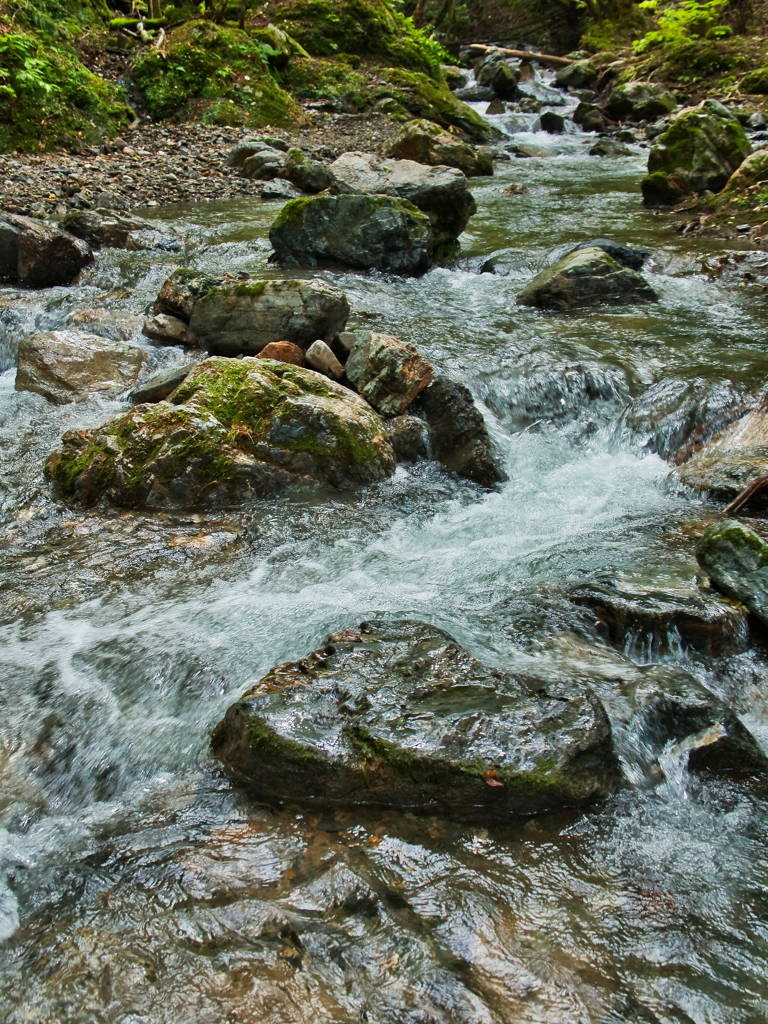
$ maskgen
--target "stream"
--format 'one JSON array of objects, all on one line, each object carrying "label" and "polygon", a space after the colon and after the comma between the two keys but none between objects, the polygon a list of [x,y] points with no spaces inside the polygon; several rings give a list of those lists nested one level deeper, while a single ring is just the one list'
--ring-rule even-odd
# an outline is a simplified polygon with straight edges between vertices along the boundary
[{"label": "stream", "polygon": [[[254,199],[152,209],[151,219],[172,225],[190,241],[185,254],[104,250],[77,286],[30,293],[0,288],[0,615],[3,625],[0,701],[0,1019],[12,1024],[487,1024],[727,1023],[768,1021],[768,802],[759,783],[712,773],[692,777],[669,757],[656,785],[638,776],[603,805],[485,829],[402,814],[323,814],[259,806],[235,789],[207,753],[208,733],[232,701],[273,666],[316,648],[328,634],[381,612],[436,623],[482,660],[506,669],[579,657],[570,590],[585,581],[609,578],[629,587],[689,592],[698,577],[690,528],[717,510],[671,483],[658,432],[673,434],[687,410],[755,399],[768,377],[768,316],[762,287],[716,277],[717,261],[742,243],[682,237],[640,204],[646,150],[610,160],[587,155],[592,136],[535,132],[535,114],[495,117],[518,142],[548,147],[554,157],[497,162],[495,177],[470,182],[478,203],[456,263],[415,279],[323,272],[350,296],[352,326],[371,326],[416,344],[439,370],[467,383],[481,407],[510,480],[489,493],[431,463],[401,466],[388,482],[355,492],[285,496],[224,513],[185,515],[67,508],[53,498],[41,468],[65,429],[90,427],[127,405],[95,399],[59,408],[14,388],[16,344],[23,334],[84,322],[81,311],[106,309],[112,322],[149,350],[152,370],[186,362],[182,350],[154,348],[139,334],[143,315],[169,273],[178,266],[274,277],[267,231],[280,206]],[[643,272],[660,297],[659,303],[554,314],[515,305],[515,292],[570,246],[599,236],[652,250]],[[628,637],[624,653],[636,662],[675,661],[729,703],[768,746],[768,657],[759,645],[722,658],[703,657],[679,643]],[[666,401],[663,425],[652,423],[653,395]],[[497,273],[479,272],[493,256]]]}]

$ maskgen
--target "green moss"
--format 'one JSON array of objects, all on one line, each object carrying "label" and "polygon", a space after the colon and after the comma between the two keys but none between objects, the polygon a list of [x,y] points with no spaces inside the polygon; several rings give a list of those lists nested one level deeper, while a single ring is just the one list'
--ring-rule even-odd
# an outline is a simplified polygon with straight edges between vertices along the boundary
[{"label": "green moss", "polygon": [[744,76],[739,85],[739,89],[742,93],[763,95],[768,94],[768,67],[762,67],[753,70]]},{"label": "green moss", "polygon": [[46,43],[40,36],[29,33],[0,35],[0,151],[22,150],[27,151],[63,146],[70,148],[77,145],[79,140],[96,143],[104,133],[117,134],[135,118],[119,88],[91,73],[65,45]]},{"label": "green moss", "polygon": [[217,26],[208,21],[199,20],[188,23],[173,31],[165,54],[152,50],[141,54],[135,64],[133,76],[151,116],[156,119],[199,115],[204,117],[210,108],[209,120],[223,117],[230,121],[235,117],[235,107],[242,112],[242,123],[254,127],[269,125],[290,125],[304,116],[295,102],[272,77],[261,43],[245,31]]},{"label": "green moss", "polygon": [[250,749],[267,753],[272,757],[277,757],[283,762],[288,761],[304,765],[314,762],[325,764],[325,758],[315,749],[307,745],[280,736],[259,717],[249,714],[246,719]]},{"label": "green moss", "polygon": [[372,104],[374,91],[370,75],[353,69],[346,61],[307,57],[292,59],[282,76],[283,85],[300,100],[307,101],[325,102],[335,110],[350,113],[363,111]]},{"label": "green moss", "polygon": [[423,32],[385,0],[281,0],[269,10],[273,21],[283,28],[314,57],[330,57],[339,54],[361,56],[369,60],[417,71],[441,81],[440,63],[449,61],[446,53]]},{"label": "green moss", "polygon": [[498,131],[490,126],[484,119],[467,105],[458,100],[444,83],[434,81],[425,75],[396,68],[387,68],[381,72],[387,83],[378,87],[373,96],[380,101],[376,105],[381,107],[381,101],[387,98],[391,99],[406,112],[401,119],[422,118],[435,122],[444,128],[458,128],[479,141],[498,136]]}]

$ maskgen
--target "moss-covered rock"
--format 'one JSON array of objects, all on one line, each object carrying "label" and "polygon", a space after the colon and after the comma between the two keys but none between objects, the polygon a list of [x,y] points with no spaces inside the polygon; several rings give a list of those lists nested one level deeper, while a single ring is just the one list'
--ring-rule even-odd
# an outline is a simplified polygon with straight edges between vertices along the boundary
[{"label": "moss-covered rock", "polygon": [[30,32],[0,33],[0,151],[22,150],[27,151],[58,147],[72,148],[84,142],[97,142],[103,133],[117,134],[133,121],[135,116],[127,104],[125,95],[120,88],[90,72],[80,61],[75,51],[62,40],[51,41]]},{"label": "moss-covered rock", "polygon": [[385,479],[395,470],[395,458],[378,415],[360,397],[315,372],[282,362],[248,357],[238,360],[214,357],[197,364],[166,402],[139,406],[91,431],[71,431],[63,436],[63,448],[48,459],[46,472],[64,496],[89,505],[103,499],[123,507],[214,507],[262,498],[291,485],[329,484],[344,489]]},{"label": "moss-covered rock", "polygon": [[659,172],[678,177],[689,191],[700,193],[706,191],[719,192],[751,151],[751,146],[741,125],[734,119],[728,118],[728,111],[719,105],[706,101],[697,107],[686,110],[674,119],[670,127],[657,138],[649,154],[648,166],[649,174]]},{"label": "moss-covered rock", "polygon": [[751,71],[744,76],[739,84],[739,89],[742,93],[763,95],[768,94],[768,67],[761,67]]},{"label": "moss-covered rock", "polygon": [[396,158],[414,161],[432,166],[443,165],[459,169],[467,176],[485,176],[493,174],[493,161],[489,153],[475,148],[461,141],[435,123],[421,119],[416,119],[405,124],[390,144],[386,154]]},{"label": "moss-covered rock", "polygon": [[294,200],[285,206],[271,226],[269,236],[279,261],[292,266],[314,266],[331,264],[413,275],[424,273],[431,266],[434,243],[430,219],[411,203],[403,199],[381,195],[345,195],[334,196],[323,195]]},{"label": "moss-covered rock", "polygon": [[143,52],[136,60],[133,77],[150,115],[157,120],[174,117],[202,116],[217,109],[217,104],[228,103],[230,119],[234,108],[241,112],[242,123],[255,127],[267,125],[288,125],[300,121],[303,116],[296,102],[272,77],[263,44],[249,33],[235,28],[218,26],[205,19],[188,23],[173,31],[164,53],[153,49]]},{"label": "moss-covered rock", "polygon": [[601,248],[591,247],[573,251],[537,275],[517,296],[517,304],[550,309],[564,309],[602,303],[627,304],[645,301],[655,301],[658,297],[639,273],[620,264]]},{"label": "moss-covered rock", "polygon": [[641,189],[645,205],[652,207],[670,207],[679,204],[691,190],[687,183],[686,179],[679,175],[670,175],[660,171],[656,171],[642,178]]},{"label": "moss-covered rock", "polygon": [[614,118],[637,120],[652,120],[670,113],[676,109],[677,103],[673,95],[662,86],[656,83],[635,81],[620,85],[612,92],[605,109],[609,117]]},{"label": "moss-covered rock", "polygon": [[281,78],[283,86],[299,100],[336,112],[357,113],[369,109],[373,103],[376,74],[366,68],[358,69],[353,66],[342,56],[334,59],[309,57],[293,58],[283,72]]},{"label": "moss-covered rock", "polygon": [[725,520],[710,527],[698,546],[697,555],[698,562],[715,585],[721,592],[745,605],[763,624],[768,625],[768,546],[753,530],[734,520]]},{"label": "moss-covered rock", "polygon": [[385,0],[278,0],[277,4],[269,6],[272,22],[286,31],[313,57],[332,57],[342,54],[357,55],[373,63],[390,65],[423,73],[442,81],[441,62],[445,55],[442,49]]},{"label": "moss-covered rock", "polygon": [[444,128],[457,128],[475,141],[483,142],[498,138],[501,133],[490,125],[468,105],[462,102],[442,83],[420,73],[396,68],[385,68],[380,72],[386,84],[380,84],[374,93],[378,108],[402,120],[421,118],[434,122]]},{"label": "moss-covered rock", "polygon": [[621,776],[605,711],[587,687],[572,682],[533,680],[484,666],[440,629],[415,621],[373,621],[331,636],[323,647],[302,660],[277,667],[232,705],[212,736],[212,750],[234,778],[258,798],[329,806],[384,805],[463,818],[536,813],[558,807],[579,805],[605,797],[621,785]]}]

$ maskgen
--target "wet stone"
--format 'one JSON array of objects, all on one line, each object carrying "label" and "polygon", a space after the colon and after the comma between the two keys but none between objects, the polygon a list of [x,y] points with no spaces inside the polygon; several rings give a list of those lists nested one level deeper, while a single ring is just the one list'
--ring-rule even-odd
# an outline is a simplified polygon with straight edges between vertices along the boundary
[{"label": "wet stone", "polygon": [[133,390],[130,395],[131,401],[136,404],[161,402],[168,398],[187,377],[193,368],[197,365],[194,361],[183,365],[166,373],[155,375]]},{"label": "wet stone", "polygon": [[768,626],[768,546],[755,531],[735,520],[724,520],[708,529],[698,546],[697,553],[698,562],[717,588],[724,594],[741,603],[764,624]]},{"label": "wet stone", "polygon": [[331,636],[322,648],[298,662],[278,666],[233,705],[213,733],[212,750],[235,780],[258,798],[324,806],[387,806],[459,817],[504,817],[587,803],[607,796],[620,785],[620,773],[612,746],[610,726],[601,705],[587,688],[566,682],[532,688],[527,681],[481,664],[444,632],[421,622],[373,621]]},{"label": "wet stone", "polygon": [[31,288],[41,288],[71,284],[79,272],[93,261],[93,254],[88,243],[64,231],[49,227],[33,219],[12,214],[1,214],[0,219],[0,278]]},{"label": "wet stone", "polygon": [[640,274],[620,264],[601,248],[593,247],[574,251],[537,275],[517,296],[517,304],[550,309],[565,309],[571,307],[596,305],[601,303],[628,304],[657,300],[657,295]]},{"label": "wet stone", "polygon": [[197,338],[186,323],[177,317],[162,313],[158,313],[154,316],[145,320],[142,329],[142,334],[148,338],[160,344],[174,346],[179,345],[191,347],[198,345]]},{"label": "wet stone", "polygon": [[430,458],[430,445],[428,428],[426,422],[422,418],[408,414],[403,414],[384,421],[385,432],[399,462],[414,462]]},{"label": "wet stone", "polygon": [[350,351],[346,365],[346,372],[349,379],[363,397],[383,416],[395,416],[404,412],[415,398],[431,383],[434,373],[431,363],[421,355],[414,346],[387,335],[373,332],[359,334]]}]

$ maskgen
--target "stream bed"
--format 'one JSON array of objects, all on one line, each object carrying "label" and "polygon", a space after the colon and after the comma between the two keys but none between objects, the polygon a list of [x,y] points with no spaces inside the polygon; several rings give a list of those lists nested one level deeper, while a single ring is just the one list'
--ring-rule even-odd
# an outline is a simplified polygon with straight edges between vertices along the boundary
[{"label": "stream bed", "polygon": [[[600,806],[480,829],[411,815],[324,814],[257,806],[236,790],[208,755],[208,734],[230,703],[275,664],[307,654],[332,632],[380,613],[425,620],[444,628],[479,659],[506,669],[582,657],[571,588],[607,577],[625,587],[685,592],[696,585],[695,529],[717,510],[672,484],[658,435],[679,428],[687,394],[696,407],[754,400],[768,378],[768,314],[762,287],[716,277],[720,259],[740,243],[682,238],[639,201],[645,152],[613,159],[589,157],[587,135],[544,136],[527,127],[514,140],[548,147],[554,157],[499,162],[494,178],[471,182],[478,204],[456,263],[416,279],[324,272],[350,296],[352,326],[371,326],[416,344],[439,370],[466,382],[480,404],[510,480],[489,493],[428,463],[400,467],[391,481],[356,492],[289,495],[225,513],[193,515],[71,509],[56,501],[42,475],[43,463],[66,429],[89,427],[126,405],[95,400],[59,408],[14,388],[15,345],[24,333],[89,322],[83,310],[107,310],[110,323],[149,349],[152,370],[185,362],[182,350],[153,348],[139,334],[144,312],[176,266],[273,276],[267,230],[279,207],[256,199],[153,209],[152,219],[172,225],[190,241],[185,254],[104,250],[78,286],[26,293],[0,288],[0,616],[3,626],[0,698],[0,1018],[10,1024],[481,1024],[609,1022],[751,1024],[768,1019],[768,794],[756,778],[691,775],[670,760],[656,784],[629,770],[626,788]],[[661,298],[657,304],[553,314],[514,305],[516,291],[569,246],[598,236],[650,249],[644,273]],[[671,638],[627,636],[623,654],[639,663],[665,660],[682,665],[734,708],[757,738],[768,742],[768,659],[759,645],[722,658],[704,657]],[[651,422],[649,395],[672,395],[663,427]],[[479,272],[492,256],[497,273]]]}]

